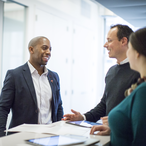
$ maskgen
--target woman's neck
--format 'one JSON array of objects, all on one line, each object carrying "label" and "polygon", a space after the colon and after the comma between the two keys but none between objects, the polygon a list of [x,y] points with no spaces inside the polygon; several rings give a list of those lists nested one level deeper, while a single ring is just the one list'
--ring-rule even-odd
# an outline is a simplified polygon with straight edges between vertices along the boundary
[{"label": "woman's neck", "polygon": [[146,77],[146,64],[142,66],[141,65],[139,72],[142,79],[145,75]]}]

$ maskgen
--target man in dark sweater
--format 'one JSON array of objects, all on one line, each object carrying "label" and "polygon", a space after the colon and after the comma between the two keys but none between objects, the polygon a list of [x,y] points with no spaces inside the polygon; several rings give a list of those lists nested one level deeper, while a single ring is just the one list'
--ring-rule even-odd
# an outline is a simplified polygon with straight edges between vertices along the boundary
[{"label": "man in dark sweater", "polygon": [[111,28],[108,33],[107,37],[107,41],[104,46],[109,51],[108,53],[110,58],[116,58],[117,60],[117,64],[111,67],[107,73],[105,78],[105,82],[106,84],[103,96],[99,104],[94,108],[88,112],[83,115],[77,111],[71,110],[74,114],[68,114],[64,115],[64,119],[62,120],[69,120],[73,121],[84,120],[95,122],[101,118],[103,122],[103,124],[108,124],[108,113],[116,106],[125,98],[124,94],[125,90],[129,88],[132,84],[136,82],[139,77],[139,73],[132,70],[131,70],[126,56],[126,52],[128,48],[128,43],[130,34],[133,32],[128,26],[124,25],[116,24],[118,25],[111,26]]}]

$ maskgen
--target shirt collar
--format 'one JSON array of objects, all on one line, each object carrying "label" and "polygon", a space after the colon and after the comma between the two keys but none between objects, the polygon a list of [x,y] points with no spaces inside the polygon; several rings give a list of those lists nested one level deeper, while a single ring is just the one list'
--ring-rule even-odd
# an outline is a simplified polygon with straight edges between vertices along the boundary
[{"label": "shirt collar", "polygon": [[[31,74],[34,74],[32,73],[37,72],[38,74],[38,72],[28,60],[27,64],[28,62],[28,66],[30,70]],[[48,70],[45,65],[44,69],[44,73],[42,74],[48,75]]]},{"label": "shirt collar", "polygon": [[123,61],[121,61],[119,65],[125,64],[129,62],[128,58],[124,59]]}]

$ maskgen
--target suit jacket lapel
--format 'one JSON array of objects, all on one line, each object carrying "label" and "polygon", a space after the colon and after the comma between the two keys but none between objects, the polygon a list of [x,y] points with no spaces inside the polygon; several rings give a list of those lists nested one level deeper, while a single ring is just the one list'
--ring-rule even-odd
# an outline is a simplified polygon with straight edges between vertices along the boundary
[{"label": "suit jacket lapel", "polygon": [[54,83],[53,78],[49,70],[48,75],[48,79],[51,87],[52,93],[53,95],[53,88],[54,90],[53,85],[54,87],[53,81]]},{"label": "suit jacket lapel", "polygon": [[28,86],[33,99],[36,105],[37,105],[36,93],[35,90],[31,75],[30,70],[27,63],[24,65],[23,71],[23,75]]},{"label": "suit jacket lapel", "polygon": [[53,98],[54,96],[54,91],[55,87],[53,86],[55,86],[55,82],[52,75],[50,70],[47,71],[49,71],[48,74],[48,79],[51,87],[52,93],[52,106],[53,106],[55,102],[55,98]]}]

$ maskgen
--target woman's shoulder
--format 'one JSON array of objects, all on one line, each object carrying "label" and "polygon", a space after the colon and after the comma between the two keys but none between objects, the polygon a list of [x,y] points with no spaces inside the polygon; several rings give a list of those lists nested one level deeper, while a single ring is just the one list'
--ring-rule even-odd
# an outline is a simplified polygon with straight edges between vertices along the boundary
[{"label": "woman's shoulder", "polygon": [[144,82],[142,83],[141,84],[137,86],[136,91],[137,92],[142,90],[145,91],[146,94],[146,82]]}]

